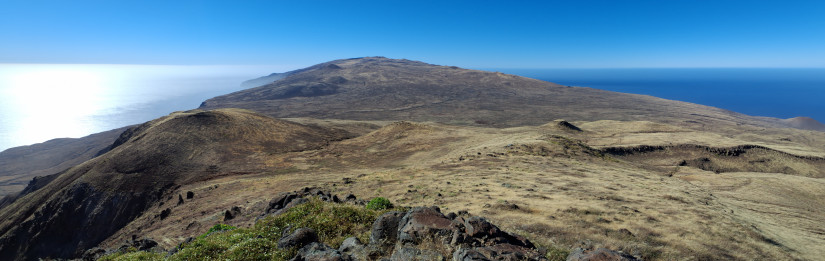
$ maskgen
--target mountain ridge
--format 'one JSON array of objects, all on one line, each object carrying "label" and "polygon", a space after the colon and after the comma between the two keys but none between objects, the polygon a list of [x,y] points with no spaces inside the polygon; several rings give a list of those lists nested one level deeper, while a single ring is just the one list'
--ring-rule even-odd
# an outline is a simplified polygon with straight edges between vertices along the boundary
[{"label": "mountain ridge", "polygon": [[[539,125],[561,118],[571,120],[657,120],[686,125],[741,124],[769,127],[795,127],[779,119],[749,116],[731,111],[697,104],[663,99],[644,95],[618,93],[583,87],[570,87],[510,74],[463,69],[453,66],[439,66],[416,61],[378,57],[365,57],[332,61],[289,72],[284,78],[265,85],[209,99],[201,104],[202,109],[236,107],[254,110],[277,118],[296,117],[332,118],[354,120],[395,120],[432,121],[455,124],[508,127],[526,125]],[[521,115],[514,119],[513,114]]]}]

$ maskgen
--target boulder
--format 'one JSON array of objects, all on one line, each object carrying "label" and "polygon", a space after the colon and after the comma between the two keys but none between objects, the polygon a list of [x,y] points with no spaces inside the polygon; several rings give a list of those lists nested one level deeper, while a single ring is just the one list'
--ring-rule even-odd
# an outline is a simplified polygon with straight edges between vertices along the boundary
[{"label": "boulder", "polygon": [[316,233],[313,229],[309,228],[298,228],[290,234],[281,238],[278,242],[278,248],[283,249],[294,247],[302,247],[311,243],[318,241],[318,237]]},{"label": "boulder", "polygon": [[457,228],[456,224],[441,213],[437,208],[427,207],[417,207],[409,211],[401,220],[399,231],[398,238],[401,243],[420,243],[423,238],[442,238],[445,243],[449,243],[449,238]]},{"label": "boulder", "polygon": [[299,250],[296,256],[291,259],[293,261],[351,261],[352,259],[349,255],[343,254],[336,250],[324,244],[316,242],[312,242]]},{"label": "boulder", "polygon": [[136,249],[140,251],[144,251],[149,250],[159,245],[158,244],[157,242],[151,239],[147,238],[143,238],[143,239],[136,240],[132,242],[132,246],[136,248]]},{"label": "boulder", "polygon": [[370,244],[374,245],[378,244],[382,245],[391,244],[395,242],[398,235],[399,225],[406,213],[394,211],[392,212],[388,212],[380,216],[372,225],[370,237]]},{"label": "boulder", "polygon": [[270,200],[268,208],[266,209],[266,213],[272,213],[282,209],[289,203],[294,199],[298,197],[298,192],[285,192],[279,193],[276,197]]},{"label": "boulder", "polygon": [[472,260],[514,260],[512,261],[521,260],[547,260],[537,250],[530,248],[523,247],[510,244],[497,244],[493,246],[469,248],[462,248],[454,252],[453,256],[453,260],[469,261]]},{"label": "boulder", "polygon": [[84,252],[81,258],[81,260],[86,261],[92,261],[100,259],[103,256],[107,254],[107,250],[98,247],[94,247],[94,248],[89,249]]},{"label": "boulder", "polygon": [[432,250],[413,248],[415,247],[400,247],[394,251],[389,261],[432,261],[445,260],[444,256],[437,252]]},{"label": "boulder", "polygon": [[353,260],[368,260],[368,254],[367,247],[356,237],[349,237],[343,241],[341,245],[338,250],[340,253],[350,255]]},{"label": "boulder", "polygon": [[241,214],[241,209],[239,206],[235,206],[230,209],[231,210],[226,210],[224,214],[224,221],[228,221],[232,219],[233,219]]},{"label": "boulder", "polygon": [[[506,244],[529,248],[534,248],[534,245],[525,238],[517,235],[512,235],[503,231],[485,219],[480,217],[470,217],[464,221],[465,233],[470,237],[474,238],[483,245]],[[454,240],[456,239],[454,235]]]}]

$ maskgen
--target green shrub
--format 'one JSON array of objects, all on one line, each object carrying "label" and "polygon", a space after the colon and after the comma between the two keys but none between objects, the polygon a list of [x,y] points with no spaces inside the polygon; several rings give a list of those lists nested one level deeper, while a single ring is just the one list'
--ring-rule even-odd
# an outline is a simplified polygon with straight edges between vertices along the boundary
[{"label": "green shrub", "polygon": [[205,233],[197,237],[200,239],[205,237],[215,232],[218,232],[232,230],[238,228],[233,226],[224,224],[217,224],[212,227]]},{"label": "green shrub", "polygon": [[377,197],[370,200],[370,201],[366,206],[367,209],[374,210],[381,210],[393,208],[393,206],[391,202],[387,199],[382,197]]}]

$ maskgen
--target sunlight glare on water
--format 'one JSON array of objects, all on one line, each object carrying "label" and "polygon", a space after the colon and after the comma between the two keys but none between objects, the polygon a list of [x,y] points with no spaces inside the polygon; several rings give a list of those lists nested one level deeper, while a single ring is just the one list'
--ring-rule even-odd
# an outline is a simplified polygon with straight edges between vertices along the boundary
[{"label": "sunlight glare on water", "polygon": [[144,122],[178,110],[196,109],[201,102],[212,97],[239,90],[241,81],[288,69],[281,66],[228,66],[120,65],[11,64],[0,64],[0,151],[11,147],[43,142],[51,139],[69,137],[76,138],[99,132]]},{"label": "sunlight glare on water", "polygon": [[5,77],[3,98],[4,109],[16,115],[6,120],[5,125],[16,126],[14,132],[9,134],[18,142],[24,144],[38,142],[57,137],[76,137],[91,133],[93,126],[84,120],[84,116],[98,114],[104,109],[102,100],[105,95],[107,80],[105,73],[88,69],[46,66],[38,69],[30,68],[20,68]]}]

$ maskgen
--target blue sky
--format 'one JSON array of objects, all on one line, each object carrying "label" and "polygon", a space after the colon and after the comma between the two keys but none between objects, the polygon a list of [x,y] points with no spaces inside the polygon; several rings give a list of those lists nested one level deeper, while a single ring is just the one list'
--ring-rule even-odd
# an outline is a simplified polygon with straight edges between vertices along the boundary
[{"label": "blue sky", "polygon": [[825,67],[825,1],[728,1],[724,0],[594,1],[327,1],[85,1],[2,0],[0,6],[0,63],[107,63],[130,64],[270,64],[300,67],[335,59],[376,55],[475,68],[590,68],[663,67]]}]

